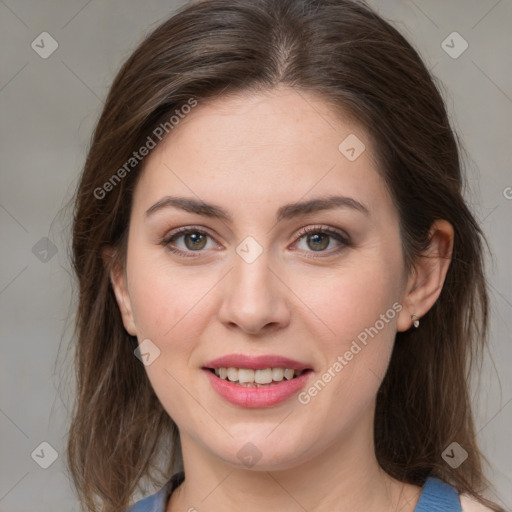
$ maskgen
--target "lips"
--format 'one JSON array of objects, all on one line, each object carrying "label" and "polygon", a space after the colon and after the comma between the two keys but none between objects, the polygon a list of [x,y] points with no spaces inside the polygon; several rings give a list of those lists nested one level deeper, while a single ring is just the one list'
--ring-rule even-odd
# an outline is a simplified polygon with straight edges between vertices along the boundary
[{"label": "lips", "polygon": [[306,364],[289,358],[274,355],[250,356],[232,354],[207,362],[203,369],[213,389],[223,398],[230,403],[241,407],[252,408],[258,408],[274,406],[289,399],[303,387],[313,370]]},{"label": "lips", "polygon": [[256,370],[270,368],[287,368],[299,371],[304,370],[311,369],[307,364],[288,358],[276,355],[269,355],[251,356],[235,354],[231,354],[209,361],[203,367],[213,369],[234,367],[235,368],[243,368]]}]

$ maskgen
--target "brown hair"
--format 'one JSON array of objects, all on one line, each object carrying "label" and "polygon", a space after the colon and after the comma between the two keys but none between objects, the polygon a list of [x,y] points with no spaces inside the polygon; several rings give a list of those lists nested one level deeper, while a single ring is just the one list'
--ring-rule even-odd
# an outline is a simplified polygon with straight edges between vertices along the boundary
[{"label": "brown hair", "polygon": [[[483,266],[483,235],[463,199],[463,180],[458,147],[441,95],[417,52],[394,28],[361,2],[344,0],[209,0],[192,3],[156,28],[125,62],[114,80],[93,136],[76,195],[72,244],[74,269],[78,279],[79,301],[75,327],[77,336],[76,357],[77,396],[68,438],[68,466],[82,503],[91,511],[99,497],[104,512],[124,511],[142,478],[152,477],[155,469],[167,480],[181,459],[177,428],[155,395],[142,365],[134,355],[138,340],[125,331],[109,279],[111,265],[124,263],[132,197],[144,161],[126,169],[126,163],[163,120],[192,99],[199,101],[231,92],[268,90],[280,84],[317,94],[357,119],[373,140],[379,166],[397,207],[407,269],[428,245],[429,228],[436,219],[447,219],[455,230],[453,257],[441,295],[422,320],[420,329],[398,333],[389,368],[378,394],[375,422],[375,444],[378,461],[385,471],[401,481],[422,485],[431,474],[476,497],[488,486],[481,469],[482,458],[476,443],[468,389],[468,377],[486,342],[488,302]],[[455,470],[440,457],[444,449],[455,440],[468,452],[468,459]],[[105,265],[101,251],[109,245],[117,250],[113,261]],[[127,173],[111,187],[104,186],[123,165]],[[161,462],[160,454],[173,454]]]}]

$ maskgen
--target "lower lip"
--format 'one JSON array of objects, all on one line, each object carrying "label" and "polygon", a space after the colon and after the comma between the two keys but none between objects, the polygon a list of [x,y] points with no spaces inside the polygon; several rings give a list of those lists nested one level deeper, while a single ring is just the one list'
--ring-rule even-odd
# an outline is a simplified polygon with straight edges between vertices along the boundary
[{"label": "lower lip", "polygon": [[311,372],[310,370],[306,371],[299,376],[290,380],[284,380],[277,384],[259,387],[249,387],[238,385],[217,376],[208,369],[204,369],[209,380],[212,386],[217,393],[226,400],[231,403],[238,406],[248,408],[262,408],[276,405],[285,401],[294,395],[303,387]]}]

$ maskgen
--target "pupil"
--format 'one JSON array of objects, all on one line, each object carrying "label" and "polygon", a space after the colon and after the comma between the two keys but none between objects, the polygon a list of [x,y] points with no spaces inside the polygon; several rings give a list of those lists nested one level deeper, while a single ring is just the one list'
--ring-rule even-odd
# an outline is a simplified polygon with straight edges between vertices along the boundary
[{"label": "pupil", "polygon": [[205,244],[205,237],[201,234],[197,233],[194,233],[186,235],[185,240],[185,245],[186,245],[188,249],[200,249],[204,248]]},{"label": "pupil", "polygon": [[311,248],[314,250],[321,250],[325,249],[328,245],[329,241],[328,240],[328,236],[324,234],[313,234],[308,237],[308,241],[313,243],[314,244]]}]

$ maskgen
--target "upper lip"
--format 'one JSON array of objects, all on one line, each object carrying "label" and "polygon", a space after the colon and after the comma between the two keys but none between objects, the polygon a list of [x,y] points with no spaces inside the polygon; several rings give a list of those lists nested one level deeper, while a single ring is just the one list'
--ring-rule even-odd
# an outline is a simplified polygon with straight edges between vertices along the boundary
[{"label": "upper lip", "polygon": [[227,368],[232,367],[236,368],[251,369],[282,368],[286,369],[303,370],[310,369],[310,366],[302,362],[278,355],[264,355],[252,356],[240,354],[229,354],[207,362],[204,366],[206,368]]}]

